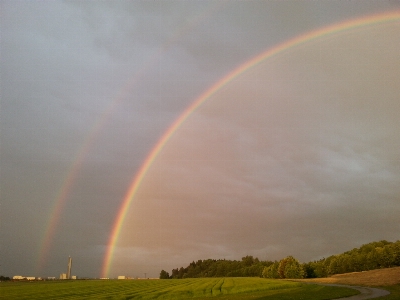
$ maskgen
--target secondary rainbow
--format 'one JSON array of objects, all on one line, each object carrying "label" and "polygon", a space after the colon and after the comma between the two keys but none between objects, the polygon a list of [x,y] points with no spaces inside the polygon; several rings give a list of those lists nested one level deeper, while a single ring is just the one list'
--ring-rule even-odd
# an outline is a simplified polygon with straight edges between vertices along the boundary
[{"label": "secondary rainbow", "polygon": [[138,190],[143,179],[153,162],[174,133],[197,108],[211,96],[231,81],[247,70],[265,60],[283,52],[293,47],[317,38],[346,30],[368,25],[391,22],[400,22],[400,10],[398,11],[392,11],[360,18],[349,20],[303,34],[278,45],[256,56],[238,67],[217,82],[197,98],[172,124],[163,135],[151,151],[134,177],[124,197],[113,226],[103,262],[102,277],[108,277],[112,263],[115,247],[118,241],[119,235],[127,213],[134,197]]},{"label": "secondary rainbow", "polygon": [[91,149],[100,135],[102,130],[111,118],[116,108],[124,101],[135,86],[140,80],[147,70],[151,69],[172,46],[184,36],[188,35],[199,24],[203,22],[224,6],[225,2],[217,2],[209,5],[205,11],[201,11],[192,18],[185,21],[158,50],[144,62],[141,68],[126,81],[122,88],[99,117],[94,124],[84,139],[84,143],[77,152],[70,167],[66,173],[49,214],[49,218],[45,225],[45,229],[39,245],[38,256],[36,266],[36,272],[41,273],[49,256],[52,242],[55,236],[58,224],[63,211],[68,201],[68,197],[75,183],[78,174],[83,164],[84,160],[90,152]]}]

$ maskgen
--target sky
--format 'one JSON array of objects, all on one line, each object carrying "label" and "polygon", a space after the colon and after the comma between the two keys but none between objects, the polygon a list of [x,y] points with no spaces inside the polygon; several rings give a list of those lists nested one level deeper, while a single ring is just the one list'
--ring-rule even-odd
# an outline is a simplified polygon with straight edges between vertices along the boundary
[{"label": "sky", "polygon": [[[157,277],[162,269],[169,271],[201,259],[238,259],[249,254],[264,260],[278,260],[290,254],[305,262],[340,253],[372,241],[400,239],[400,139],[399,130],[400,22],[380,22],[325,35],[288,48],[251,66],[210,95],[174,130],[142,173],[143,166],[168,130],[193,103],[224,78],[260,54],[297,37],[327,26],[376,14],[400,11],[399,1],[34,1],[4,1],[0,3],[1,36],[0,47],[1,102],[0,108],[0,275],[56,276],[67,271],[68,255],[73,259],[72,274],[82,277],[118,276]],[[129,190],[139,173],[141,180],[126,210],[107,267],[105,261],[118,217]]]}]

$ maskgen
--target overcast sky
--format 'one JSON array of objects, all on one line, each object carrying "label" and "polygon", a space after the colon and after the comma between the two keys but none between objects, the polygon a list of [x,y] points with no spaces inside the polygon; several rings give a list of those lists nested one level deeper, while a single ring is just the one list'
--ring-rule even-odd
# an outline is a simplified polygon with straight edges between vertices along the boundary
[{"label": "overcast sky", "polygon": [[[23,1],[1,1],[1,64],[0,249],[0,275],[57,276],[66,271],[69,254],[73,259],[73,275],[99,277],[115,218],[133,178],[161,136],[189,105],[218,80],[258,54],[301,34],[342,21],[400,9],[400,1]],[[377,239],[398,240],[400,229],[400,107],[398,82],[400,77],[400,24],[394,22],[359,28],[308,42],[260,63],[232,81],[209,99],[187,119],[171,138],[146,174],[124,222],[109,275],[145,276],[158,277],[160,271],[188,265],[193,260],[212,258],[240,259],[247,254],[272,261],[291,254],[304,262],[345,251]]]}]

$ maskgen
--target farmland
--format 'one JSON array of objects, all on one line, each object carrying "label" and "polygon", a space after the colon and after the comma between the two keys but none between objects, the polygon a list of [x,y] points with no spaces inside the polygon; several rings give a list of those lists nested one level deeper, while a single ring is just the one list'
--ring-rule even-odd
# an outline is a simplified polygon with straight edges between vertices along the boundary
[{"label": "farmland", "polygon": [[30,282],[0,282],[1,290],[0,299],[192,299],[208,299],[212,297],[219,299],[306,299],[312,300],[325,299],[332,299],[356,294],[357,292],[350,289],[315,285],[279,280],[256,278],[203,278],[201,279],[166,280],[81,280]]}]

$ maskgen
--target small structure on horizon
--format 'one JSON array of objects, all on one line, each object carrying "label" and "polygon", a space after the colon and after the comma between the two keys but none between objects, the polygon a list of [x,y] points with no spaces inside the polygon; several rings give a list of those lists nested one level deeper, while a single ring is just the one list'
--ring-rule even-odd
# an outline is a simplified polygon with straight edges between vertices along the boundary
[{"label": "small structure on horizon", "polygon": [[27,276],[15,275],[14,277],[13,275],[13,280],[30,280],[28,281],[37,280],[42,280],[42,278],[41,277]]},{"label": "small structure on horizon", "polygon": [[68,264],[67,275],[66,274],[67,278],[65,279],[71,279],[71,275],[72,263],[72,258],[69,256]]},{"label": "small structure on horizon", "polygon": [[117,279],[126,279],[126,276],[118,276]]}]

